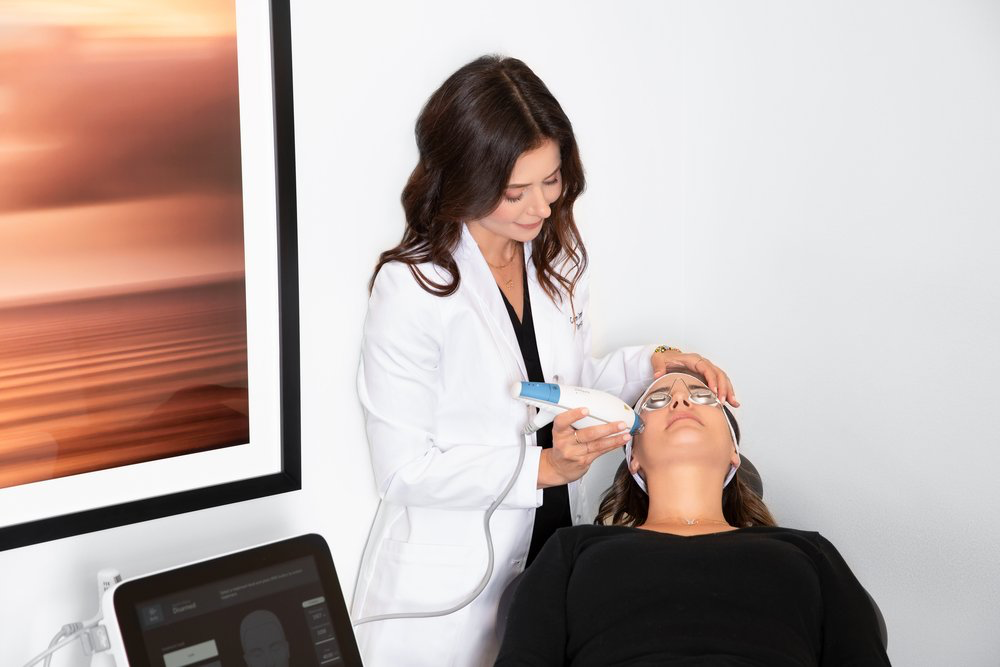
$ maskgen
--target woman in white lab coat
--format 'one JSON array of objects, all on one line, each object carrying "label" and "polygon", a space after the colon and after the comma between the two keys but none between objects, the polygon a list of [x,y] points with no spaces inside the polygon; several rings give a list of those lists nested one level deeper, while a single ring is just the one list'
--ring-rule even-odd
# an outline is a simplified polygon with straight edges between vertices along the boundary
[{"label": "woman in white lab coat", "polygon": [[381,254],[372,281],[358,380],[380,504],[365,550],[353,599],[354,622],[386,614],[433,612],[456,606],[474,594],[489,566],[483,514],[512,485],[489,522],[494,556],[492,572],[481,593],[460,610],[443,616],[381,620],[359,624],[356,629],[365,664],[371,667],[423,665],[469,667],[492,664],[498,649],[493,627],[499,596],[557,527],[590,521],[583,508],[604,489],[585,489],[580,479],[596,457],[624,444],[623,425],[601,425],[575,431],[571,426],[583,413],[570,410],[526,440],[523,429],[531,412],[509,394],[512,382],[530,380],[591,387],[615,394],[631,405],[648,383],[671,367],[701,371],[723,399],[736,404],[728,377],[706,359],[661,345],[623,348],[599,359],[591,358],[586,252],[573,218],[573,204],[585,186],[583,171],[570,122],[540,79],[520,60],[487,55],[459,69],[428,99],[415,128],[420,158],[402,194],[407,227],[400,245]]}]

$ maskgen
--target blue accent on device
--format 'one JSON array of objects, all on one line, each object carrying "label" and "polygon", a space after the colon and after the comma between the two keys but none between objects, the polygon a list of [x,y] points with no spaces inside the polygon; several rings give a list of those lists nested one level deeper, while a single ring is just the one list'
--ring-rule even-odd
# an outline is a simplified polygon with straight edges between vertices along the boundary
[{"label": "blue accent on device", "polygon": [[521,397],[544,401],[553,404],[558,404],[560,396],[560,388],[558,384],[551,383],[531,382],[521,382],[521,389],[520,393]]},{"label": "blue accent on device", "polygon": [[639,432],[643,425],[643,423],[640,418],[638,414],[634,414],[634,422],[629,432],[633,436]]}]

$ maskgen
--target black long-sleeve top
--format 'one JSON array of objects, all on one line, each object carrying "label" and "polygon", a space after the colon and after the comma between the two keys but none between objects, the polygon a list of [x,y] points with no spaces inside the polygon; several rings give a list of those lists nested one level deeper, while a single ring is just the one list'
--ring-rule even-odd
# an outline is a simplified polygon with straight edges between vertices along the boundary
[{"label": "black long-sleeve top", "polygon": [[888,665],[873,608],[867,594],[833,545],[818,533],[775,527],[750,527],[728,532],[685,537],[620,526],[578,526],[557,530],[522,579],[513,600],[497,666],[620,666],[685,665],[795,667],[807,665],[863,667]]}]

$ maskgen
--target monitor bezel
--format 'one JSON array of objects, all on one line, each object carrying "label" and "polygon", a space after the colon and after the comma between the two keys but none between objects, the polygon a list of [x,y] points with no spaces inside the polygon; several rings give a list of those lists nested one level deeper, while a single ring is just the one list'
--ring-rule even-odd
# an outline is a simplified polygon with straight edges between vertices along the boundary
[{"label": "monitor bezel", "polygon": [[150,667],[147,648],[137,609],[139,604],[180,591],[195,588],[304,557],[314,558],[342,658],[346,667],[362,667],[362,662],[343,594],[329,548],[324,538],[317,534],[308,534],[208,559],[123,582],[113,592],[113,605],[124,654],[130,667]]}]

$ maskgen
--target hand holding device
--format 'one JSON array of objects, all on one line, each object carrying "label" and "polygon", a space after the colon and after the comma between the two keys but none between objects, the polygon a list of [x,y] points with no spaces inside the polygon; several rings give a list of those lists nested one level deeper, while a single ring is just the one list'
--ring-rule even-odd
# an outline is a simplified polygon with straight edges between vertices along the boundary
[{"label": "hand holding device", "polygon": [[542,452],[538,477],[538,487],[542,488],[564,484],[582,477],[596,458],[624,444],[630,436],[641,431],[643,424],[632,408],[613,395],[593,389],[548,383],[517,382],[510,387],[514,397],[540,410],[524,429],[529,434],[553,420],[553,447]]},{"label": "hand holding device", "polygon": [[578,408],[587,408],[588,414],[573,422],[573,427],[579,429],[591,426],[623,422],[627,425],[619,430],[628,430],[629,434],[633,435],[642,431],[643,423],[629,405],[617,397],[602,391],[581,387],[551,383],[527,382],[517,382],[511,385],[511,396],[539,409],[538,413],[525,429],[526,433],[531,433],[553,421],[557,415]]},{"label": "hand holding device", "polygon": [[538,479],[538,489],[565,484],[578,479],[586,473],[593,461],[605,453],[619,448],[627,442],[630,437],[623,422],[604,423],[576,430],[573,425],[587,418],[588,409],[578,408],[564,412],[555,418],[553,425],[553,447],[541,452]]}]

